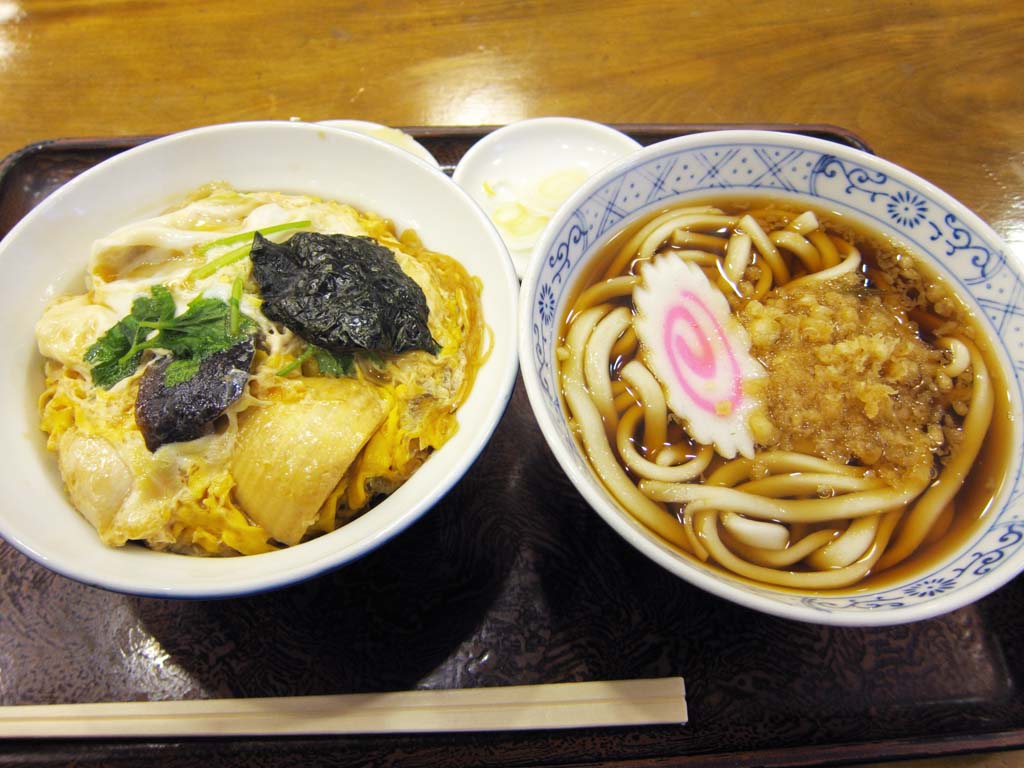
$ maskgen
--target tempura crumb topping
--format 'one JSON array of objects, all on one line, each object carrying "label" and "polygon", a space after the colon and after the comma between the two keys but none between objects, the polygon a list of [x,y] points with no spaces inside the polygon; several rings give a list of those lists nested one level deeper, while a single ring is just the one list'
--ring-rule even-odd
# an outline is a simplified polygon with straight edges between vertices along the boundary
[{"label": "tempura crumb topping", "polygon": [[772,374],[759,383],[773,429],[767,441],[769,447],[806,452],[843,463],[852,462],[873,468],[883,480],[893,484],[914,467],[931,466],[933,455],[947,453],[958,438],[958,427],[945,417],[951,383],[942,370],[945,363],[944,351],[927,346],[905,312],[884,304],[880,293],[864,286],[864,275],[850,274],[823,283],[799,282],[771,293],[762,301],[750,301],[738,315],[751,336],[752,352]]}]

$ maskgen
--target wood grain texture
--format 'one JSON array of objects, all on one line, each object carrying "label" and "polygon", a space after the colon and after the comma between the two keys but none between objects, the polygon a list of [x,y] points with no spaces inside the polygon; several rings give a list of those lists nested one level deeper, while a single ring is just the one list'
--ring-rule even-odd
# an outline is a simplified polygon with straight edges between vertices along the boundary
[{"label": "wood grain texture", "polygon": [[[643,559],[598,520],[555,466],[533,422],[521,384],[493,441],[470,475],[413,529],[350,568],[278,592],[228,601],[173,602],[113,595],[59,578],[0,544],[0,704],[362,692],[682,674],[687,680],[691,725],[577,733],[181,742],[7,742],[0,749],[0,765],[468,765],[667,764],[797,766],[1024,746],[1024,584],[1015,582],[974,606],[921,624],[877,630],[822,628],[761,616],[691,589]],[[829,123],[852,130],[877,152],[941,186],[985,217],[1024,259],[1024,3],[927,0],[912,3],[708,2],[356,2],[0,0],[0,158],[34,142],[56,138],[154,135],[214,122],[271,118],[357,118],[404,126],[490,126],[544,114],[574,115],[611,123]],[[92,149],[75,160],[45,160],[19,181],[25,204],[98,158]],[[3,206],[11,191],[0,188],[0,232],[21,214]],[[462,148],[443,145],[443,162],[455,160]]]},{"label": "wood grain texture", "polygon": [[534,115],[564,114],[617,123],[812,122],[840,124],[866,138],[878,153],[939,184],[991,222],[1018,252],[1024,251],[1024,90],[1022,76],[1024,4],[983,0],[888,3],[775,1],[741,5],[721,0],[697,3],[572,1],[566,2],[390,2],[385,9],[363,2],[183,0],[101,2],[97,0],[3,0],[0,4],[0,156],[38,140],[59,137],[158,134],[214,122],[271,118],[358,118],[402,126],[499,124]]}]

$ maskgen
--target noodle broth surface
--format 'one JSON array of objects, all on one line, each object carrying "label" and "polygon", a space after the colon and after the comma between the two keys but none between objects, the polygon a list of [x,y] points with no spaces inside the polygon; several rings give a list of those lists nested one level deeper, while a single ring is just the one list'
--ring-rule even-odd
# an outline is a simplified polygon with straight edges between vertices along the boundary
[{"label": "noodle broth surface", "polygon": [[[576,287],[563,323],[558,350],[564,407],[584,453],[617,503],[683,555],[750,582],[810,593],[873,589],[922,574],[950,556],[970,538],[1004,485],[1011,435],[1007,386],[996,355],[969,309],[921,257],[856,221],[801,203],[754,197],[710,200],[650,215],[611,238]],[[749,473],[739,482],[722,482],[719,476],[735,474],[736,462],[693,441],[694,424],[669,407],[661,428],[649,429],[651,410],[627,372],[634,362],[649,366],[658,353],[637,339],[633,322],[639,314],[633,298],[645,264],[670,256],[698,264],[709,284],[726,297],[736,327],[730,329],[766,370],[765,377],[743,380],[744,395],[756,403],[746,417],[756,448]],[[750,316],[784,295],[799,292],[840,299],[850,290],[862,293],[856,305],[883,307],[913,355],[884,357],[895,341],[882,335],[870,353],[888,376],[897,365],[906,366],[907,391],[874,393],[875,409],[934,411],[927,436],[908,423],[905,435],[878,433],[876,449],[824,448],[797,430],[780,441],[780,415],[766,406],[773,386],[812,403],[799,420],[816,433],[813,412],[832,395],[814,381],[815,354],[834,354],[854,342],[840,337],[815,348],[813,323],[809,321],[811,342],[800,365],[772,370],[775,342],[770,337],[751,344],[762,332]],[[903,502],[884,501],[875,511],[835,520],[790,521],[788,508],[774,515],[773,506],[803,508],[804,499],[844,496],[855,506],[866,496],[893,496],[893,488],[917,482],[916,490],[903,489]],[[771,449],[829,462],[830,475],[811,491],[786,490],[782,475],[803,476],[812,487],[820,468],[783,463],[773,471],[763,457]],[[690,464],[696,474],[688,480],[661,482],[635,469],[642,461],[622,458],[635,450],[641,459],[667,466]],[[614,309],[627,328],[617,334],[608,321],[603,334],[616,336],[577,362],[574,351],[598,338],[600,317]],[[967,474],[961,489],[940,509],[912,514],[922,497],[938,498],[957,472]],[[750,229],[748,215],[760,226],[745,261],[737,256],[729,239]],[[750,564],[753,568],[731,564],[709,551],[709,537]],[[732,509],[734,484],[753,489],[744,501],[759,509]],[[922,464],[905,458],[912,445],[932,445]],[[812,320],[823,312],[815,297],[799,296]],[[818,331],[824,338],[837,334],[835,316],[826,316]],[[870,417],[856,427],[841,423],[833,432],[854,434],[872,426]],[[778,565],[800,545],[817,555]],[[592,360],[607,351],[607,382]],[[758,245],[766,234],[778,253],[769,258]],[[971,405],[977,405],[966,442],[963,428]],[[846,375],[849,390],[867,386],[858,376]],[[728,497],[710,496],[710,485],[723,485]],[[955,357],[975,354],[959,373]],[[817,252],[798,254],[797,237]],[[857,341],[874,340],[878,334],[861,333]],[[840,473],[854,478],[832,487]],[[916,392],[918,402],[906,406],[909,392]],[[780,486],[762,494],[763,481]],[[984,413],[986,379],[989,419]],[[918,385],[914,365],[923,367]],[[888,387],[892,375],[874,386]],[[682,230],[671,224],[685,218]]]}]

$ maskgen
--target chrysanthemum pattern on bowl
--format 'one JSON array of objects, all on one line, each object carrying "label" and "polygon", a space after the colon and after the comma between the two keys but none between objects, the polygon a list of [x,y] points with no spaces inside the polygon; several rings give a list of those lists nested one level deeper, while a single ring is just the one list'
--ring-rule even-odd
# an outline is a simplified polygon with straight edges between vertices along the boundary
[{"label": "chrysanthemum pattern on bowl", "polygon": [[[943,192],[895,167],[813,141],[795,149],[790,141],[752,140],[747,144],[731,138],[720,145],[676,148],[667,143],[665,151],[605,179],[603,184],[590,194],[580,193],[566,204],[571,208],[546,251],[535,255],[542,263],[533,295],[523,298],[533,303],[531,346],[541,389],[566,447],[574,448],[574,441],[559,416],[561,404],[553,356],[559,327],[582,258],[594,250],[627,220],[637,220],[657,209],[662,201],[685,194],[697,200],[727,191],[803,198],[874,223],[882,231],[936,257],[949,279],[959,285],[993,327],[1003,346],[997,351],[1006,363],[1013,395],[1019,402],[1024,361],[1024,284],[1019,266],[1013,266],[998,240],[973,214],[959,206],[950,206]],[[976,582],[1012,565],[1018,569],[1024,554],[1024,501],[1020,479],[1021,447],[1019,438],[1012,447],[1012,487],[991,515],[991,521],[954,563],[907,584],[879,592],[810,598],[771,592],[773,599],[822,614],[903,609],[927,603],[955,589],[974,590]],[[770,594],[764,588],[741,584],[741,588],[755,594]]]}]

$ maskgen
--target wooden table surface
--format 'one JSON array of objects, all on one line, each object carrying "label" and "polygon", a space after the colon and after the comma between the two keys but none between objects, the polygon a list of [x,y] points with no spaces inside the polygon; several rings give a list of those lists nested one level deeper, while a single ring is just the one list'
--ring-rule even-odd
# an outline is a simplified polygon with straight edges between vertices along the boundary
[{"label": "wooden table surface", "polygon": [[[571,115],[609,123],[821,123],[839,125],[859,135],[878,153],[944,188],[988,221],[1024,259],[1024,3],[993,0],[923,0],[888,4],[863,0],[658,3],[644,0],[535,2],[393,0],[389,3],[244,0],[0,0],[0,157],[44,139],[158,134],[216,122],[259,119],[363,119],[399,126],[463,126],[500,124],[537,115]],[[1003,754],[970,762],[972,766],[1017,764],[1014,756]]]}]

